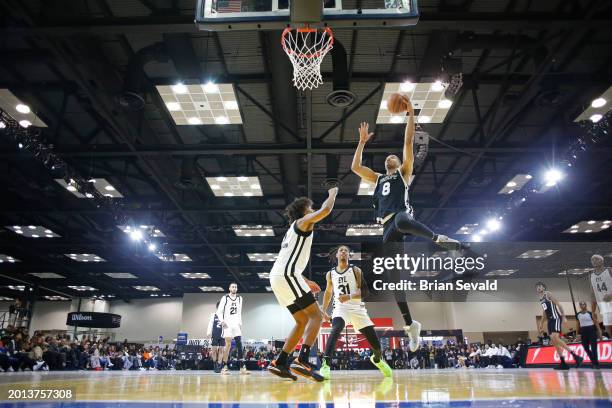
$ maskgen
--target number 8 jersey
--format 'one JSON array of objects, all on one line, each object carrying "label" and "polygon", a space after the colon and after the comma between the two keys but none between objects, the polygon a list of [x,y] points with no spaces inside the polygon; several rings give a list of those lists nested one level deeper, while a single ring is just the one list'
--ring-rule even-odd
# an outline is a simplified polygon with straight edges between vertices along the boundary
[{"label": "number 8 jersey", "polygon": [[375,212],[375,216],[378,222],[382,223],[383,220],[391,214],[402,212],[410,209],[408,192],[409,186],[404,181],[401,175],[400,168],[394,173],[389,175],[385,174],[379,176],[377,180],[373,196]]}]

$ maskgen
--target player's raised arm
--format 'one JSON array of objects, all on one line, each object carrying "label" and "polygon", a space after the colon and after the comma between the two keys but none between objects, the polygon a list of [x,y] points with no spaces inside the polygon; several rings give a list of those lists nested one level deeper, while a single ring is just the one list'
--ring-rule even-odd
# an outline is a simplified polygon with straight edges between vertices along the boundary
[{"label": "player's raised arm", "polygon": [[327,271],[326,278],[326,286],[323,299],[323,304],[322,308],[325,313],[327,311],[333,295],[333,284],[331,278],[331,273]]},{"label": "player's raised arm", "polygon": [[334,187],[328,190],[328,197],[323,203],[320,209],[311,213],[307,214],[303,217],[297,221],[297,226],[300,230],[305,231],[310,231],[316,223],[322,220],[328,216],[331,212],[334,206],[336,197],[338,193],[338,187]]},{"label": "player's raised arm", "polygon": [[405,129],[405,132],[402,164],[400,170],[405,182],[408,183],[413,171],[414,157],[413,145],[415,132],[415,122],[413,106],[408,98],[406,96],[406,101],[408,118],[408,122]]},{"label": "player's raised arm", "polygon": [[362,165],[362,156],[365,145],[373,135],[373,133],[369,133],[369,124],[366,122],[362,122],[359,129],[359,142],[354,155],[351,167],[351,170],[362,179],[375,184],[380,174],[367,167]]}]

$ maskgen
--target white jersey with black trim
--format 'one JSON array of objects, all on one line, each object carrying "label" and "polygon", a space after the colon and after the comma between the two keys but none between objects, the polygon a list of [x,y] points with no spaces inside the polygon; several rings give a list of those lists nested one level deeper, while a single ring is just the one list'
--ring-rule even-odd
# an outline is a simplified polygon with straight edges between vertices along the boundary
[{"label": "white jersey with black trim", "polygon": [[229,294],[225,294],[221,299],[216,313],[218,318],[220,322],[225,322],[229,326],[240,326],[242,323],[241,315],[242,309],[242,298],[240,295],[236,295],[233,297]]},{"label": "white jersey with black trim", "polygon": [[364,306],[364,303],[359,299],[351,299],[344,303],[340,302],[339,297],[346,294],[351,295],[351,294],[360,293],[360,289],[358,284],[353,265],[349,265],[344,271],[338,271],[337,266],[330,271],[333,288],[334,304],[334,308],[358,309]]},{"label": "white jersey with black trim", "polygon": [[288,279],[299,274],[301,275],[307,266],[310,258],[311,249],[313,237],[313,231],[304,232],[298,229],[297,224],[297,220],[291,224],[284,236],[279,253],[270,273],[270,276],[284,276]]},{"label": "white jersey with black trim", "polygon": [[612,275],[609,269],[605,268],[600,274],[593,272],[591,275],[591,283],[593,291],[595,294],[595,298],[597,302],[600,314],[612,313],[612,302],[604,302],[604,296],[612,294]]}]

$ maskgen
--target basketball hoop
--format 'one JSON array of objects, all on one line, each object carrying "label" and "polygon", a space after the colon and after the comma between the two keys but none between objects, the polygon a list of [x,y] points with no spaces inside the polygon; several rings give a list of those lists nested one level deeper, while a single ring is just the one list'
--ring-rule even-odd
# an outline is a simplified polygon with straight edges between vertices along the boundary
[{"label": "basketball hoop", "polygon": [[293,82],[295,87],[301,90],[310,90],[318,87],[323,81],[320,69],[323,60],[325,56],[333,47],[333,31],[328,27],[317,29],[307,25],[303,27],[295,29],[287,28],[282,32],[281,42],[283,49],[288,56],[293,66]]}]

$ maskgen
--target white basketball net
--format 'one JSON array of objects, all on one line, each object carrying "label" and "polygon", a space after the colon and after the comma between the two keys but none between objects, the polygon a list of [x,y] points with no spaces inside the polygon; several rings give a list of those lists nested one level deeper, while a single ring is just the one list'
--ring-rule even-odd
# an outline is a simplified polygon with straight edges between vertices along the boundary
[{"label": "white basketball net", "polygon": [[310,90],[318,87],[323,81],[320,69],[322,61],[326,55],[333,47],[333,31],[329,28],[325,28],[320,30],[307,27],[294,30],[290,28],[286,28],[283,32],[281,39],[281,43],[293,66],[293,82],[295,87],[301,90]]}]

